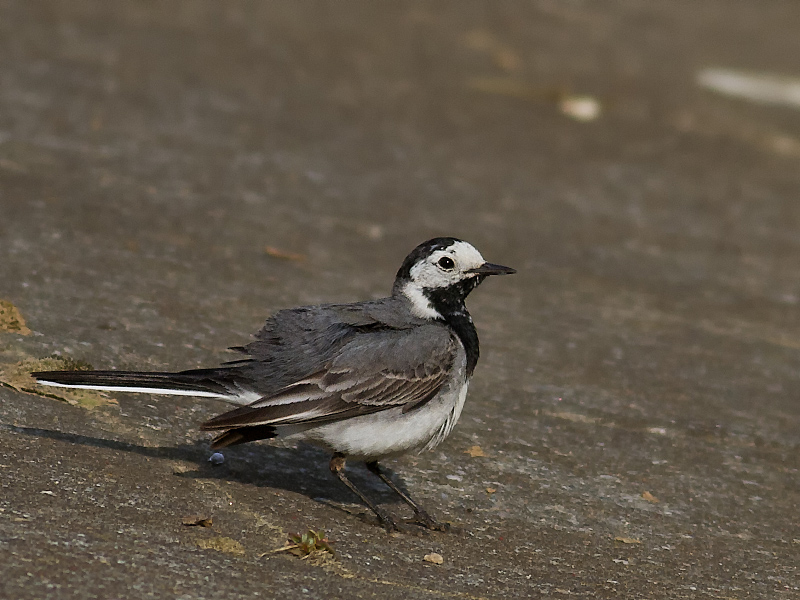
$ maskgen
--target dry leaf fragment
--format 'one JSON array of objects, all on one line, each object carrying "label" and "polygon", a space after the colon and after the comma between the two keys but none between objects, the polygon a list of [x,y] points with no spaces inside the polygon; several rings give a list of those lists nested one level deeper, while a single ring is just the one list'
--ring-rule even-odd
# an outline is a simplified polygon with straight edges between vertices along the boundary
[{"label": "dry leaf fragment", "polygon": [[485,457],[486,455],[480,446],[474,445],[463,452],[467,454],[474,458],[477,457]]},{"label": "dry leaf fragment", "polygon": [[614,541],[620,542],[626,544],[639,544],[643,543],[640,540],[633,538],[618,536],[614,538]]},{"label": "dry leaf fragment", "polygon": [[439,565],[443,564],[444,560],[441,554],[433,552],[435,553],[426,554],[423,558],[424,561]]},{"label": "dry leaf fragment", "polygon": [[306,260],[306,256],[302,254],[285,251],[275,247],[271,246],[265,246],[264,250],[266,254],[274,258],[277,258],[285,260],[296,261],[300,262]]},{"label": "dry leaf fragment", "polygon": [[213,518],[209,516],[199,515],[188,515],[190,516],[185,516],[182,520],[183,525],[190,526],[212,527]]},{"label": "dry leaf fragment", "polygon": [[644,491],[641,496],[642,498],[648,502],[653,503],[659,503],[659,499],[653,495],[648,491]]},{"label": "dry leaf fragment", "polygon": [[268,551],[259,555],[259,558],[272,554],[282,552],[288,552],[303,559],[326,552],[335,558],[336,554],[331,545],[332,541],[327,538],[323,531],[315,531],[310,529],[305,533],[301,534],[295,533],[289,534],[289,538],[283,547]]}]

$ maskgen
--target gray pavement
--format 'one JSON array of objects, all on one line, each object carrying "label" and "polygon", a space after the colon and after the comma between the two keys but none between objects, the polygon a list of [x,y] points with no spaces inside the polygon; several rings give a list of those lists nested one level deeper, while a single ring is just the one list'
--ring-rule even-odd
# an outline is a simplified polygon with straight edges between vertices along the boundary
[{"label": "gray pavement", "polygon": [[[31,598],[800,598],[800,368],[800,112],[792,105],[755,103],[699,88],[696,75],[710,66],[798,77],[800,5],[776,1],[636,2],[214,2],[125,3],[0,0],[0,250],[0,454],[0,598]],[[230,449],[221,467],[209,466],[207,440],[196,424],[224,408],[214,400],[123,395],[46,397],[23,376],[42,359],[78,361],[100,368],[183,369],[229,360],[225,347],[245,342],[271,312],[291,305],[372,298],[388,293],[399,262],[415,244],[436,234],[468,238],[491,260],[518,268],[516,277],[488,282],[469,299],[484,350],[462,419],[451,438],[435,452],[388,462],[398,480],[458,532],[388,536],[327,472],[325,454],[312,448],[262,443]],[[324,529],[339,556],[259,555],[282,546],[290,532]],[[210,529],[182,524],[193,513],[213,518]],[[370,492],[387,504],[394,500],[375,485]],[[441,566],[422,560],[433,551],[443,556]],[[353,477],[369,486],[366,472],[356,466]]]}]

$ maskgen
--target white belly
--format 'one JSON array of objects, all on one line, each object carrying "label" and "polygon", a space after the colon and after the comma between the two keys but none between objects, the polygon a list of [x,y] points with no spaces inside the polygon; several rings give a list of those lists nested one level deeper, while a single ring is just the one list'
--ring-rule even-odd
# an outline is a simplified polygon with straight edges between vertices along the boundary
[{"label": "white belly", "polygon": [[437,396],[422,407],[404,414],[399,407],[323,425],[297,434],[293,437],[311,442],[358,460],[375,460],[412,451],[431,450],[443,441],[452,430],[459,418],[465,401],[469,383],[461,367],[454,375]]}]

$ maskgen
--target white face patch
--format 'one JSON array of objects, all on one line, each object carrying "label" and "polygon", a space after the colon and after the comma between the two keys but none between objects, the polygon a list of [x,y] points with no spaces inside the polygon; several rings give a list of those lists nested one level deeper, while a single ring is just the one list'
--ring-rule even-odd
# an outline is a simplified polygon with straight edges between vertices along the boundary
[{"label": "white face patch", "polygon": [[442,315],[432,307],[430,302],[423,292],[421,288],[415,285],[414,282],[408,282],[400,291],[411,301],[411,311],[416,316],[425,319],[441,319]]},{"label": "white face patch", "polygon": [[[459,241],[443,249],[435,251],[423,260],[414,265],[410,270],[410,281],[400,290],[411,301],[412,311],[415,315],[424,318],[441,318],[440,314],[431,305],[423,290],[446,288],[463,280],[475,276],[466,272],[484,265],[485,261],[477,249],[467,242]],[[443,257],[448,260],[442,261]]]},{"label": "white face patch", "polygon": [[[467,271],[481,266],[486,262],[476,248],[467,242],[459,241],[444,249],[436,251],[424,260],[413,266],[410,271],[410,278],[415,287],[424,288],[444,288],[474,275],[466,274]],[[439,262],[445,257],[451,259],[454,266],[450,269],[444,269]]]}]

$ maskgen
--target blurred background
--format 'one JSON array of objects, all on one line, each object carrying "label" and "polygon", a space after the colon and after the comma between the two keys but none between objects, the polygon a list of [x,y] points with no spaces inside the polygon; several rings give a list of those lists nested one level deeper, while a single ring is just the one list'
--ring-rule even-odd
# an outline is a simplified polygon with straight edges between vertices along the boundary
[{"label": "blurred background", "polygon": [[[56,589],[79,596],[103,575],[111,589],[253,597],[269,545],[280,545],[280,527],[334,530],[348,576],[286,558],[270,559],[272,591],[304,587],[311,596],[386,594],[375,578],[394,581],[397,595],[582,594],[590,597],[787,598],[797,594],[800,352],[800,5],[776,0],[650,3],[537,0],[529,2],[28,2],[0,0],[0,382],[0,434],[6,478],[0,510],[29,515],[0,521],[10,560],[9,597],[45,597]],[[225,347],[244,343],[272,311],[295,305],[385,296],[403,257],[421,241],[439,234],[467,238],[489,260],[518,268],[516,277],[488,282],[469,298],[484,352],[457,432],[434,455],[397,460],[398,478],[471,533],[455,553],[448,538],[364,542],[377,529],[331,506],[345,503],[322,468],[310,471],[307,491],[292,475],[318,455],[286,452],[279,467],[266,444],[235,451],[224,468],[175,483],[174,470],[199,468],[206,456],[196,424],[221,407],[211,402],[119,396],[67,403],[40,395],[24,374],[45,357],[87,362],[98,368],[178,370],[232,359]],[[111,485],[104,500],[42,494],[67,476],[92,482],[124,464],[128,479],[157,481],[164,494],[148,511],[121,508],[133,492]],[[200,499],[225,515],[245,554],[197,552],[196,533],[180,526],[181,510]],[[134,538],[144,540],[187,570],[214,564],[246,577],[186,578],[170,588],[170,569],[136,553]],[[63,570],[48,543],[67,544],[80,533],[96,537]],[[185,454],[150,463],[146,453],[96,440],[150,447],[197,444]],[[138,555],[151,580],[122,568],[101,568],[92,556]],[[446,559],[434,574],[417,559],[435,545]],[[112,533],[120,522],[138,533],[120,541]],[[95,441],[34,433],[39,428],[89,437]],[[63,521],[66,497],[75,514]]]}]

